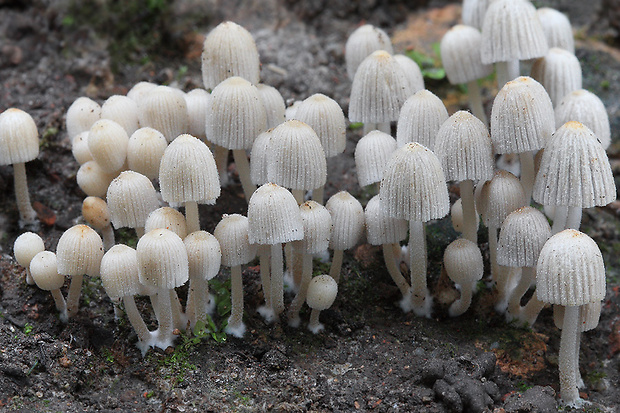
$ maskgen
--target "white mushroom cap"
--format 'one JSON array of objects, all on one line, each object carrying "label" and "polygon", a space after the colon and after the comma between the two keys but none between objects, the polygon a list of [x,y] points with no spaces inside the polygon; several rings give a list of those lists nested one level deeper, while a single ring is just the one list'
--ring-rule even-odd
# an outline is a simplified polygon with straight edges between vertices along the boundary
[{"label": "white mushroom cap", "polygon": [[72,140],[72,153],[77,162],[81,165],[93,159],[93,158],[88,147],[88,137],[89,131],[84,131],[74,136]]},{"label": "white mushroom cap", "polygon": [[[552,102],[543,86],[531,77],[522,76],[506,83],[499,92],[495,99],[492,107],[491,122],[491,135],[496,153],[520,153],[538,150],[544,147],[554,130],[554,115]],[[520,3],[525,0],[515,0]]]},{"label": "white mushroom cap", "polygon": [[481,252],[476,243],[463,238],[459,238],[448,245],[445,249],[443,259],[444,267],[449,278],[456,284],[462,285],[471,284],[481,279],[484,273],[484,266]]},{"label": "white mushroom cap", "polygon": [[133,100],[140,106],[140,102],[148,92],[158,86],[157,84],[150,82],[144,81],[140,81],[133,86],[127,93],[127,97]]},{"label": "white mushroom cap", "polygon": [[188,133],[204,141],[207,139],[206,134],[206,120],[209,103],[211,96],[205,89],[200,88],[196,88],[185,94],[184,95],[187,107],[189,123]]},{"label": "white mushroom cap", "polygon": [[35,159],[39,153],[39,136],[37,128],[33,118],[27,112],[14,108],[9,108],[0,114],[0,165],[9,165],[17,163],[24,163]]},{"label": "white mushroom cap", "polygon": [[330,97],[318,93],[312,95],[303,101],[299,106],[295,115],[295,119],[304,122],[312,128],[318,136],[325,152],[327,158],[332,157],[344,152],[346,145],[346,129],[344,113],[338,103]]},{"label": "white mushroom cap", "polygon": [[357,69],[363,60],[373,52],[379,50],[384,50],[391,54],[393,53],[391,41],[386,32],[379,28],[373,26],[368,23],[359,27],[352,33],[348,36],[345,46],[345,58],[348,76],[353,81]]},{"label": "white mushroom cap", "polygon": [[401,65],[393,58],[391,54],[383,50],[377,50],[364,59],[358,68],[352,83],[349,110],[349,121],[354,122],[374,123],[394,121],[398,120],[400,109],[404,102],[412,93],[409,82]]},{"label": "white mushroom cap", "polygon": [[417,142],[429,148],[434,147],[436,135],[440,127],[448,118],[448,112],[441,99],[428,90],[422,90],[407,98],[401,109],[398,120],[396,137],[398,147],[401,147],[407,143],[412,142]]},{"label": "white mushroom cap", "polygon": [[401,66],[409,83],[410,89],[410,94],[412,94],[425,89],[424,78],[420,68],[416,62],[408,56],[401,54],[395,54],[393,57]]},{"label": "white mushroom cap", "polygon": [[279,91],[275,87],[261,83],[261,84],[256,85],[259,95],[266,112],[266,128],[270,129],[275,127],[286,120],[285,115],[286,106],[283,98]]},{"label": "white mushroom cap", "polygon": [[465,83],[486,77],[493,71],[493,67],[482,63],[480,55],[480,49],[482,37],[479,31],[473,27],[459,24],[454,26],[446,32],[441,41],[440,46],[442,63],[451,84],[460,84]]},{"label": "white mushroom cap", "polygon": [[571,121],[576,121],[580,122],[592,130],[601,143],[604,149],[608,148],[611,142],[610,124],[608,114],[604,104],[596,95],[584,89],[580,89],[572,92],[563,97],[559,104],[555,106],[555,127],[559,128],[567,122]]},{"label": "white mushroom cap", "polygon": [[226,78],[233,76],[243,77],[253,84],[258,84],[260,77],[260,64],[258,51],[252,35],[243,27],[231,21],[226,21],[215,27],[206,37],[203,45],[202,60],[202,76],[205,89],[213,89]]},{"label": "white mushroom cap", "polygon": [[251,197],[248,206],[249,232],[249,242],[252,244],[271,245],[303,239],[303,225],[299,209],[294,197],[287,189],[272,183],[267,183],[258,188]]},{"label": "white mushroom cap", "polygon": [[93,124],[101,118],[101,107],[98,103],[87,97],[80,97],[75,100],[67,110],[66,119],[66,124],[68,136],[71,138],[80,133],[89,130]]},{"label": "white mushroom cap", "polygon": [[566,50],[558,48],[551,48],[545,56],[540,58],[535,61],[531,69],[531,77],[535,79],[544,86],[548,93],[554,106],[558,104],[565,95],[569,93],[582,88],[582,70],[578,59],[574,54]]},{"label": "white mushroom cap", "polygon": [[183,241],[186,247],[189,261],[189,275],[190,279],[198,279],[209,280],[215,277],[219,271],[222,258],[222,254],[219,242],[215,236],[205,231],[196,231],[186,236]]},{"label": "white mushroom cap", "polygon": [[185,217],[182,213],[170,207],[161,207],[151,212],[148,216],[145,223],[145,232],[149,232],[155,229],[166,229],[173,232],[183,239],[187,236],[187,230]]},{"label": "white mushroom cap", "polygon": [[551,235],[551,228],[544,214],[536,209],[529,206],[525,206],[514,211],[507,216],[502,224],[497,247],[497,264],[512,267],[535,267],[540,251],[547,240]]},{"label": "white mushroom cap", "polygon": [[40,251],[31,260],[29,268],[34,281],[39,288],[46,291],[59,290],[63,285],[65,280],[64,276],[59,274],[57,268],[57,259],[55,253],[48,251]]},{"label": "white mushroom cap", "polygon": [[308,286],[306,301],[309,307],[315,310],[323,311],[331,307],[337,295],[338,289],[338,284],[333,278],[328,275],[320,275],[312,278]]},{"label": "white mushroom cap", "polygon": [[127,96],[117,95],[113,95],[108,98],[101,107],[101,119],[109,119],[115,121],[124,128],[128,135],[132,134],[140,127],[139,123],[138,106],[136,102]]},{"label": "white mushroom cap", "polygon": [[[600,318],[602,306],[602,301],[591,302],[580,307],[579,313],[580,317],[579,323],[581,332],[589,331],[594,329],[598,326]],[[554,323],[558,329],[562,329],[565,311],[565,307],[560,305],[554,305],[553,308]]]},{"label": "white mushroom cap", "polygon": [[25,268],[29,268],[30,263],[34,256],[45,249],[44,243],[42,239],[38,234],[31,232],[25,232],[15,239],[13,249],[15,258],[19,265]]},{"label": "white mushroom cap", "polygon": [[107,119],[101,119],[93,124],[89,131],[88,139],[87,139],[89,150],[93,158],[98,164],[102,170],[108,173],[112,173],[120,171],[125,163],[127,155],[127,148],[129,137],[127,133],[123,127],[115,121]]},{"label": "white mushroom cap", "polygon": [[227,215],[225,214],[214,230],[214,236],[219,242],[221,249],[221,257],[222,265],[230,267],[247,264],[255,258],[257,250],[257,245],[249,243],[249,222],[248,218],[242,215],[238,214]]},{"label": "white mushroom cap", "polygon": [[267,177],[269,181],[287,188],[303,190],[308,190],[321,187],[325,184],[327,171],[325,153],[318,137],[314,130],[309,125],[297,120],[289,120],[272,129],[267,169]]},{"label": "white mushroom cap", "polygon": [[315,254],[327,250],[331,234],[332,224],[331,214],[328,209],[314,201],[307,201],[299,206],[301,216],[303,224],[304,238],[294,242],[294,247],[301,252],[308,254]]},{"label": "white mushroom cap", "polygon": [[409,220],[424,222],[434,219],[443,218],[449,211],[450,206],[446,182],[440,162],[431,150],[417,143],[409,143],[397,150],[392,157],[386,167],[380,189],[381,204],[389,216]]},{"label": "white mushroom cap", "polygon": [[547,40],[548,45],[550,48],[557,47],[564,49],[574,54],[574,41],[572,29],[569,19],[562,13],[554,9],[546,7],[537,9],[537,13]]},{"label": "white mushroom cap", "polygon": [[466,180],[479,181],[485,181],[492,178],[494,166],[493,147],[487,128],[482,121],[467,111],[458,111],[442,124],[437,134],[434,151],[441,163],[447,180],[459,182]]},{"label": "white mushroom cap", "polygon": [[164,229],[155,229],[142,236],[138,242],[136,250],[138,259],[139,277],[141,283],[151,287],[162,289],[172,289],[182,285],[189,279],[188,260],[188,255],[184,244],[180,237],[171,231]]},{"label": "white mushroom cap", "polygon": [[159,171],[161,159],[168,145],[167,140],[161,132],[149,127],[145,127],[137,130],[129,138],[127,150],[127,163],[130,169],[146,176],[150,179],[155,179],[159,177]]},{"label": "white mushroom cap", "polygon": [[480,191],[479,199],[477,199],[476,206],[486,226],[489,227],[499,228],[507,216],[513,211],[527,205],[527,202],[522,184],[514,175],[504,170],[497,170],[494,175],[493,179],[484,183]]},{"label": "white mushroom cap", "polygon": [[178,89],[167,86],[157,86],[146,93],[142,99],[138,102],[140,125],[144,127],[151,127],[161,132],[166,138],[169,143],[180,135],[189,131],[189,117],[186,103],[184,93]]},{"label": "white mushroom cap", "polygon": [[58,242],[56,254],[57,253],[58,273],[71,276],[84,274],[92,276],[99,276],[100,263],[104,253],[104,249],[102,240],[95,230],[85,225],[75,225],[64,232]]},{"label": "white mushroom cap", "polygon": [[538,299],[546,303],[568,306],[577,306],[603,300],[605,293],[605,270],[602,255],[597,245],[590,237],[583,233],[572,229],[567,229],[556,234],[550,238],[541,250],[537,265],[537,287],[536,292]]},{"label": "white mushroom cap", "polygon": [[106,196],[108,186],[117,175],[115,172],[111,173],[108,173],[103,170],[96,161],[92,160],[81,165],[76,175],[76,178],[78,185],[87,196],[95,196],[103,198]]},{"label": "white mushroom cap", "polygon": [[605,151],[590,129],[578,122],[571,121],[559,128],[548,143],[543,154],[534,187],[533,194],[534,200],[544,205],[559,205],[586,208],[606,205],[616,199],[616,189],[612,171]]},{"label": "white mushroom cap", "polygon": [[156,191],[151,181],[145,176],[137,172],[131,171],[124,171],[116,178],[110,184],[107,191],[107,201],[110,212],[112,224],[117,229],[122,227],[139,228],[144,228],[147,217],[150,213],[159,207],[159,202]]},{"label": "white mushroom cap", "polygon": [[110,213],[106,201],[98,197],[90,196],[85,198],[82,204],[82,214],[87,223],[95,229],[100,230],[110,225]]},{"label": "white mushroom cap", "polygon": [[384,168],[394,152],[397,148],[396,140],[389,134],[376,130],[370,132],[359,140],[355,149],[355,161],[359,185],[362,187],[381,181]]},{"label": "white mushroom cap", "polygon": [[365,211],[366,236],[369,245],[380,245],[393,243],[397,243],[403,240],[407,237],[408,225],[406,220],[390,217],[385,212],[381,207],[379,195],[376,195],[367,203]]},{"label": "white mushroom cap", "polygon": [[326,209],[330,212],[332,220],[332,228],[330,242],[330,248],[336,250],[346,250],[355,246],[363,236],[365,227],[365,217],[363,208],[358,200],[346,191],[340,191],[329,198],[326,204]]},{"label": "white mushroom cap", "polygon": [[160,169],[160,185],[162,197],[166,202],[182,202],[193,201],[212,205],[219,196],[221,191],[217,169],[213,155],[205,143],[190,135],[185,134],[178,137],[167,147],[161,160]]},{"label": "white mushroom cap", "polygon": [[103,286],[108,296],[113,299],[128,296],[132,296],[140,294],[142,290],[140,282],[137,255],[136,250],[123,244],[117,244],[105,253],[101,261],[100,274]]},{"label": "white mushroom cap", "polygon": [[485,15],[482,30],[482,36],[481,57],[484,64],[517,60],[526,60],[544,56],[548,49],[545,35],[534,6],[527,0],[496,0],[491,2]]},{"label": "white mushroom cap", "polygon": [[484,17],[486,13],[488,7],[492,0],[463,0],[462,9],[462,20],[464,24],[470,26],[474,27],[479,30],[481,30],[483,25]]},{"label": "white mushroom cap", "polygon": [[271,153],[269,146],[271,139],[271,135],[272,129],[271,129],[258,135],[253,144],[250,157],[250,176],[253,184],[258,185],[262,185],[268,182],[267,172],[269,160]]}]

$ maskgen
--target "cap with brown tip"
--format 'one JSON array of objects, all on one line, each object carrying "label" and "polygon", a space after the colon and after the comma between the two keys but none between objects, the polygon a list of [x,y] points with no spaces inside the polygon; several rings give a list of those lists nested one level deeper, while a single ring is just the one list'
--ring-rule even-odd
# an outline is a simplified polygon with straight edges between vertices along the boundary
[{"label": "cap with brown tip", "polygon": [[132,134],[140,127],[139,123],[138,108],[137,103],[129,97],[120,95],[113,95],[108,98],[101,107],[101,119],[109,119],[115,121],[124,128],[128,135]]},{"label": "cap with brown tip", "polygon": [[358,67],[365,58],[373,52],[379,50],[384,50],[389,53],[393,53],[393,49],[390,38],[385,31],[369,24],[366,24],[359,27],[348,36],[345,46],[345,56],[347,72],[350,79],[353,80]]},{"label": "cap with brown tip", "polygon": [[112,223],[116,229],[123,227],[138,228],[144,228],[147,217],[153,211],[158,208],[159,202],[156,191],[151,182],[147,177],[137,172],[131,171],[124,171],[116,178],[110,184],[107,191],[107,201],[110,212]]},{"label": "cap with brown tip", "polygon": [[318,93],[312,95],[303,101],[297,109],[295,119],[307,124],[315,131],[319,138],[325,152],[325,156],[329,158],[344,152],[346,144],[346,130],[344,113],[337,102],[331,98],[322,94]]},{"label": "cap with brown tip", "polygon": [[359,185],[362,187],[381,181],[383,175],[383,171],[392,154],[397,148],[396,140],[389,134],[376,130],[370,132],[360,139],[357,144],[355,150],[355,161]]},{"label": "cap with brown tip", "polygon": [[576,121],[580,122],[592,130],[601,143],[604,149],[608,148],[611,142],[611,138],[609,117],[605,106],[599,97],[592,93],[584,89],[580,89],[565,95],[555,109],[555,127],[559,128],[566,123],[570,121]]},{"label": "cap with brown tip", "polygon": [[557,105],[564,96],[569,93],[582,88],[582,70],[578,59],[574,54],[566,50],[559,48],[551,48],[545,56],[536,60],[532,66],[531,71],[531,77],[535,79],[544,86],[548,93],[554,106]]},{"label": "cap with brown tip", "polygon": [[152,180],[158,178],[161,159],[168,145],[167,140],[161,132],[149,127],[145,127],[137,130],[129,138],[127,150],[127,163],[130,169],[146,176]]},{"label": "cap with brown tip", "polygon": [[93,124],[101,118],[101,107],[98,103],[87,97],[80,97],[75,100],[67,110],[66,119],[66,124],[68,136],[72,138],[81,132],[88,131]]},{"label": "cap with brown tip", "polygon": [[183,240],[187,235],[187,231],[186,220],[182,213],[170,207],[161,207],[151,212],[148,216],[145,223],[145,232],[149,232],[155,229],[166,229],[171,231],[178,235]]},{"label": "cap with brown tip", "polygon": [[398,119],[396,136],[398,148],[410,142],[417,142],[425,146],[430,148],[434,147],[436,135],[440,127],[448,118],[448,113],[446,108],[442,101],[438,97],[428,90],[422,90],[407,98],[402,107]]},{"label": "cap with brown tip", "polygon": [[139,103],[139,113],[140,125],[144,127],[151,127],[161,132],[166,138],[169,143],[180,135],[188,132],[189,126],[189,117],[183,91],[167,86],[157,86],[146,93]]}]

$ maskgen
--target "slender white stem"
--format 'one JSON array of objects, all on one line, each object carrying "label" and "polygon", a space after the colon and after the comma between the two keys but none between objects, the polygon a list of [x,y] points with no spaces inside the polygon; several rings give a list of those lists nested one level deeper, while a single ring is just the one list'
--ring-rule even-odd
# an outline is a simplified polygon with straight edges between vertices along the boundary
[{"label": "slender white stem", "polygon": [[169,296],[174,327],[175,328],[181,330],[185,330],[187,327],[187,319],[182,311],[182,307],[175,289],[171,289],[169,292]]},{"label": "slender white stem", "polygon": [[252,183],[250,175],[250,169],[248,160],[245,149],[233,149],[233,155],[239,176],[247,202],[249,202],[252,195],[256,189],[256,186]]},{"label": "slender white stem", "polygon": [[146,343],[150,342],[151,334],[143,320],[136,306],[135,301],[133,296],[123,296],[123,301],[125,309],[128,319],[137,335],[140,342]]},{"label": "slender white stem", "polygon": [[536,293],[534,293],[529,302],[522,308],[519,316],[519,320],[523,322],[527,322],[530,326],[534,324],[540,312],[546,304],[538,299]]},{"label": "slender white stem", "polygon": [[517,285],[511,292],[508,304],[508,311],[510,315],[514,317],[518,317],[522,309],[521,304],[521,300],[523,296],[528,290],[531,284],[533,279],[535,279],[535,268],[531,267],[523,267],[521,272],[521,276]]},{"label": "slender white stem", "polygon": [[115,238],[112,226],[108,225],[104,227],[101,230],[103,241],[105,251],[107,251],[115,245]]},{"label": "slender white stem", "polygon": [[37,221],[37,215],[31,204],[28,190],[26,172],[25,167],[25,163],[17,163],[13,165],[14,171],[14,188],[16,199],[16,201],[21,221],[28,224],[33,223]]},{"label": "slender white stem", "polygon": [[468,96],[472,113],[488,127],[488,120],[484,108],[482,101],[481,92],[476,79],[467,83],[468,92]]},{"label": "slender white stem", "polygon": [[[581,337],[582,333],[581,328],[578,328],[576,340],[575,351],[575,372],[576,382],[577,388],[584,388],[585,384],[581,375],[579,365],[579,357],[580,351]],[[582,311],[580,306],[580,308],[580,314]],[[581,319],[581,313],[579,318]]]},{"label": "slender white stem", "polygon": [[67,304],[67,311],[68,317],[72,317],[76,315],[79,307],[79,299],[81,294],[81,290],[83,279],[83,275],[75,275],[71,277],[71,282],[69,288],[66,304]]},{"label": "slender white stem", "polygon": [[240,264],[235,266],[231,267],[231,299],[232,301],[231,314],[228,320],[228,326],[232,329],[237,329],[242,325],[243,310],[244,306],[243,287],[242,274]]},{"label": "slender white stem", "polygon": [[66,303],[64,298],[60,290],[61,289],[55,289],[50,291],[55,303],[56,308],[60,313],[60,319],[61,321],[66,323],[67,321],[67,312]]},{"label": "slender white stem", "polygon": [[25,268],[26,276],[26,283],[29,285],[34,285],[35,283],[35,282],[34,278],[33,278],[29,268],[27,267]]},{"label": "slender white stem", "polygon": [[575,358],[576,352],[576,341],[579,328],[579,306],[566,306],[562,331],[559,356],[559,367],[560,393],[562,400],[566,403],[571,403],[579,400],[579,394],[576,381],[575,367],[578,362]]},{"label": "slender white stem", "polygon": [[289,308],[288,315],[288,324],[293,327],[298,327],[300,323],[299,313],[306,299],[308,286],[312,278],[312,256],[309,254],[302,254],[302,276],[298,291]]},{"label": "slender white stem", "polygon": [[391,135],[391,123],[389,122],[380,122],[382,123],[378,123],[376,128],[380,131],[385,133]]},{"label": "slender white stem", "polygon": [[154,339],[154,345],[164,350],[168,347],[173,345],[174,339],[173,331],[174,325],[172,311],[171,298],[171,292],[165,289],[159,289],[157,295],[157,301],[159,309],[158,329],[157,330]]},{"label": "slender white stem", "polygon": [[258,248],[260,249],[259,258],[260,271],[261,283],[266,307],[271,309],[271,285],[270,262],[270,246],[266,245],[262,245]]},{"label": "slender white stem", "polygon": [[489,252],[490,259],[491,275],[492,278],[498,286],[501,284],[500,277],[500,269],[496,259],[497,253],[497,228],[492,226],[488,226]]},{"label": "slender white stem", "polygon": [[582,216],[582,208],[578,207],[568,207],[567,219],[566,220],[565,229],[572,229],[579,230],[581,224]]},{"label": "slender white stem", "polygon": [[375,123],[367,122],[367,123],[365,122],[363,126],[363,134],[364,136],[371,132],[372,131],[378,129],[378,125]]},{"label": "slender white stem", "polygon": [[[426,240],[424,227],[424,223],[419,221],[410,221],[409,245],[410,261],[411,287],[411,299],[414,312],[419,315],[424,311],[425,315],[430,316],[430,309],[429,305],[431,298],[428,291],[427,284],[427,267],[426,244]],[[423,310],[428,308],[428,312]]]},{"label": "slender white stem", "polygon": [[218,145],[214,145],[214,157],[219,174],[220,184],[223,188],[228,185],[228,175],[227,171],[228,155],[229,150],[226,148]]},{"label": "slender white stem", "polygon": [[160,321],[160,313],[158,301],[158,296],[156,292],[155,294],[149,295],[149,299],[155,316],[158,323],[159,325]]},{"label": "slender white stem", "polygon": [[511,80],[510,78],[509,80],[508,66],[508,62],[497,62],[495,63],[496,67],[497,81],[497,86],[498,90],[502,90],[501,89],[507,82]]},{"label": "slender white stem", "polygon": [[399,289],[403,297],[407,297],[410,289],[410,285],[402,274],[399,267],[396,262],[396,258],[394,252],[394,244],[383,244],[382,246],[385,264],[389,274]]},{"label": "slender white stem", "polygon": [[322,310],[312,309],[308,326],[308,329],[315,334],[316,334],[323,330],[324,326],[320,323],[319,318],[321,311]]},{"label": "slender white stem", "polygon": [[185,207],[185,213],[186,217],[187,229],[188,234],[200,230],[199,214],[198,209],[198,205],[196,201],[186,201],[184,205]]},{"label": "slender white stem", "polygon": [[283,282],[283,268],[282,245],[278,243],[271,246],[271,292],[272,308],[277,320],[277,316],[284,311]]},{"label": "slender white stem", "polygon": [[342,266],[343,258],[343,250],[334,250],[332,261],[330,268],[330,272],[329,275],[338,283],[340,279],[341,270]]},{"label": "slender white stem", "polygon": [[143,227],[136,227],[135,229],[137,237],[137,238],[141,238],[144,234],[145,232],[145,228]]},{"label": "slender white stem", "polygon": [[520,76],[520,61],[518,59],[507,62],[508,81],[511,81],[515,79]]},{"label": "slender white stem", "polygon": [[534,155],[532,151],[528,151],[519,154],[521,173],[520,180],[523,186],[525,192],[526,204],[529,205],[531,201],[532,191],[534,183],[535,177],[534,159]]},{"label": "slender white stem", "polygon": [[463,237],[477,244],[477,222],[474,201],[474,197],[473,180],[464,180],[459,183],[462,202],[463,220]]},{"label": "slender white stem", "polygon": [[456,317],[461,315],[467,311],[471,304],[473,292],[473,283],[466,283],[460,286],[460,291],[461,295],[459,299],[452,304],[449,309],[449,313],[450,317]]}]

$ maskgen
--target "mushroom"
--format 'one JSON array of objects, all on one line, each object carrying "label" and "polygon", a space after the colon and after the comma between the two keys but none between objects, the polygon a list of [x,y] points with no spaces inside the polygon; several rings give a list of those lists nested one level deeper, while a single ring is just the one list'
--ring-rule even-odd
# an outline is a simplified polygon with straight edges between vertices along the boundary
[{"label": "mushroom", "polygon": [[102,198],[106,197],[108,186],[117,175],[117,171],[110,173],[105,172],[96,161],[92,160],[93,161],[88,161],[81,165],[76,174],[76,178],[79,188],[88,196],[94,196]]},{"label": "mushroom", "polygon": [[139,106],[141,101],[147,93],[159,85],[151,82],[145,81],[140,81],[133,86],[127,93],[127,97],[135,101]]},{"label": "mushroom", "polygon": [[283,98],[279,91],[275,87],[261,83],[256,85],[260,97],[266,112],[266,127],[270,129],[275,127],[286,120],[285,115],[286,106]]},{"label": "mushroom", "polygon": [[183,240],[188,234],[186,222],[185,218],[182,213],[170,207],[162,207],[153,211],[149,214],[145,223],[145,233],[153,230],[159,228],[170,230],[176,234]]},{"label": "mushroom", "polygon": [[150,127],[144,127],[135,131],[129,138],[127,149],[127,162],[129,169],[144,175],[151,180],[158,179],[161,160],[168,145],[168,142],[162,133]]},{"label": "mushroom", "polygon": [[364,24],[352,32],[347,39],[345,46],[345,60],[348,77],[353,81],[356,72],[363,60],[372,53],[378,50],[384,50],[391,54],[393,53],[392,45],[389,37],[386,32],[381,29],[369,24]]},{"label": "mushroom", "polygon": [[87,141],[90,152],[94,160],[105,173],[111,174],[116,176],[125,164],[127,156],[127,149],[129,137],[124,128],[119,124],[112,120],[106,119],[101,119],[93,124],[90,129]]},{"label": "mushroom", "polygon": [[611,142],[611,138],[609,117],[606,109],[600,98],[591,92],[584,89],[580,89],[572,92],[563,97],[559,104],[555,106],[555,127],[559,128],[566,123],[570,121],[578,121],[591,129],[600,142],[604,149],[608,148]]},{"label": "mushroom", "polygon": [[394,54],[394,59],[402,68],[409,83],[410,89],[410,93],[413,94],[421,90],[425,90],[424,78],[419,65],[411,58],[405,55],[401,54]]},{"label": "mushroom", "polygon": [[383,171],[392,154],[397,148],[396,140],[390,135],[380,131],[376,130],[370,132],[359,140],[355,149],[355,162],[359,184],[362,188],[377,182],[377,192],[381,180],[383,176]]},{"label": "mushroom", "polygon": [[471,26],[481,30],[483,25],[484,17],[486,13],[488,7],[492,0],[463,0],[462,9],[462,20],[465,25]]},{"label": "mushroom", "polygon": [[55,303],[56,309],[60,312],[59,317],[64,324],[68,321],[67,309],[65,300],[60,290],[64,283],[64,276],[58,273],[56,253],[48,251],[41,251],[32,258],[29,267],[29,271],[32,275],[34,281],[39,288],[46,291],[50,291]]},{"label": "mushroom", "polygon": [[70,106],[67,111],[66,120],[67,134],[72,139],[78,134],[89,130],[93,124],[101,118],[101,107],[98,103],[87,97],[78,97]]},{"label": "mushroom", "polygon": [[551,48],[556,47],[564,49],[574,54],[574,41],[572,28],[569,19],[562,13],[554,9],[546,7],[543,7],[536,10],[538,16],[542,26],[549,47]]},{"label": "mushroom", "polygon": [[477,244],[469,240],[463,238],[459,238],[448,245],[445,250],[443,259],[444,267],[449,278],[460,287],[461,297],[452,304],[449,309],[449,313],[450,317],[456,317],[461,315],[467,311],[471,304],[472,295],[475,290],[476,284],[482,277],[484,273],[484,266],[481,252]]},{"label": "mushroom", "polygon": [[308,287],[306,302],[311,309],[312,309],[308,326],[308,328],[312,333],[317,334],[323,330],[324,330],[324,325],[320,323],[319,318],[320,312],[331,307],[337,295],[338,289],[338,284],[330,275],[319,275],[311,280]]},{"label": "mushroom", "polygon": [[88,137],[89,131],[87,130],[74,136],[72,140],[72,153],[76,161],[81,165],[89,161],[93,160],[93,158],[88,147]]},{"label": "mushroom", "polygon": [[90,196],[85,198],[82,204],[82,214],[86,222],[93,228],[101,233],[103,240],[104,248],[107,252],[115,243],[115,238],[111,223],[108,206],[104,200],[98,197]]},{"label": "mushroom", "polygon": [[189,117],[184,94],[181,90],[167,86],[158,86],[146,92],[139,102],[139,117],[140,125],[144,127],[151,127],[161,132],[166,138],[168,142],[171,142],[179,136],[188,132],[189,128]]},{"label": "mushroom", "polygon": [[401,108],[397,124],[396,140],[399,148],[408,143],[413,142],[417,142],[424,146],[430,148],[434,147],[436,135],[442,125],[448,118],[448,113],[446,108],[441,99],[428,90],[421,90],[410,96],[407,99]]},{"label": "mushroom", "polygon": [[123,127],[128,135],[133,134],[136,130],[140,128],[137,103],[129,97],[120,95],[113,95],[108,98],[101,107],[101,119],[109,119],[114,121]]},{"label": "mushroom", "polygon": [[26,280],[27,284],[32,285],[35,283],[29,269],[30,263],[34,256],[40,252],[45,250],[44,242],[38,234],[31,232],[25,232],[15,239],[13,250],[14,252],[15,258],[19,265],[25,268],[26,272]]},{"label": "mushroom", "polygon": [[543,85],[548,93],[554,106],[558,104],[564,96],[571,92],[578,90],[582,88],[582,70],[578,59],[572,52],[559,48],[551,48],[545,56],[536,60],[532,66],[531,71],[531,77],[535,79]]}]

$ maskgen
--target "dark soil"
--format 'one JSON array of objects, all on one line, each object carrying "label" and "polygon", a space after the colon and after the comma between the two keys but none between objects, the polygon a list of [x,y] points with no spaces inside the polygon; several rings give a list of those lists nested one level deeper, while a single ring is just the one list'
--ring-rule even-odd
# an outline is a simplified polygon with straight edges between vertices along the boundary
[{"label": "dark soil", "polygon": [[[400,295],[383,266],[380,250],[363,244],[346,254],[340,290],[335,306],[320,315],[326,330],[319,335],[282,325],[266,325],[255,311],[260,302],[258,266],[245,269],[246,335],[242,340],[213,333],[198,337],[181,334],[174,349],[149,351],[144,359],[135,345],[136,337],[126,320],[115,320],[112,306],[97,279],[86,279],[79,315],[67,324],[60,323],[50,295],[25,283],[25,274],[12,257],[12,243],[21,232],[14,200],[11,167],[0,166],[0,411],[48,412],[115,411],[246,411],[533,412],[557,412],[559,333],[547,308],[531,330],[508,324],[492,308],[493,291],[483,286],[466,315],[453,320],[447,317],[447,306],[458,294],[441,273],[440,260],[444,247],[456,237],[447,218],[429,226],[430,286],[437,299],[434,319],[422,319],[401,312],[397,304]],[[413,6],[428,2],[363,0],[358,2],[313,0],[305,2],[262,0],[148,2],[149,8],[137,11],[136,2],[92,2],[95,6],[78,7],[71,1],[36,0],[18,1],[0,0],[0,111],[18,106],[33,115],[42,137],[40,156],[27,165],[31,195],[41,212],[42,224],[37,230],[49,250],[54,250],[61,233],[79,221],[83,194],[74,180],[77,170],[64,125],[64,113],[78,96],[87,95],[101,102],[112,94],[125,93],[137,81],[144,80],[175,85],[187,91],[201,86],[200,53],[204,34],[225,18],[246,26],[254,34],[261,57],[263,81],[278,88],[286,100],[299,100],[319,91],[333,97],[347,110],[350,82],[346,76],[343,53],[345,38],[365,19],[398,36],[397,52],[408,43],[428,52],[444,30],[458,20],[458,5],[432,0],[426,9],[414,11]],[[582,229],[595,239],[603,251],[608,272],[608,293],[598,328],[582,336],[580,367],[588,388],[581,396],[592,402],[584,411],[618,411],[620,358],[620,207],[614,206],[585,212]],[[552,5],[567,13],[577,28],[577,53],[584,71],[584,86],[598,94],[607,106],[612,124],[612,145],[608,152],[617,178],[620,174],[620,51],[606,41],[614,41],[614,34],[600,28],[599,0],[587,2],[551,0],[536,2],[537,6]],[[329,162],[328,196],[345,188],[365,203],[372,194],[358,188],[352,150],[362,131],[349,130],[346,154]],[[224,189],[216,206],[201,209],[202,227],[211,232],[223,213],[245,212],[245,201],[233,169],[234,184]],[[451,113],[463,104],[458,90],[440,81],[427,81],[427,86],[445,99]],[[220,301],[227,297],[225,270],[213,285]],[[155,329],[148,302],[140,297],[137,304]],[[123,242],[136,242],[131,232],[116,233]],[[421,29],[414,22],[430,21],[437,31]],[[492,85],[487,85],[487,105],[490,109]]]}]

